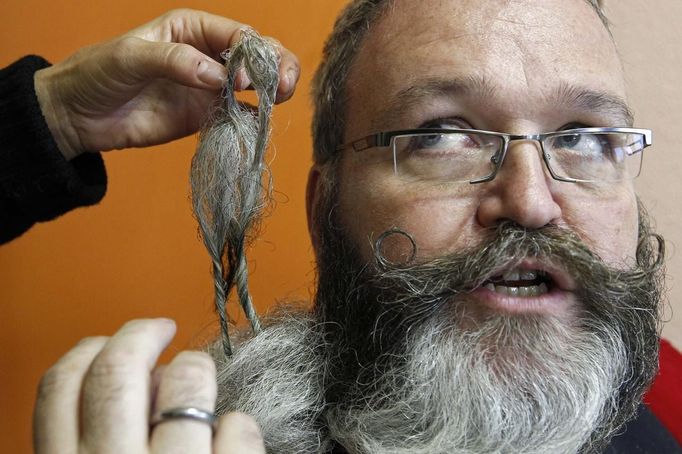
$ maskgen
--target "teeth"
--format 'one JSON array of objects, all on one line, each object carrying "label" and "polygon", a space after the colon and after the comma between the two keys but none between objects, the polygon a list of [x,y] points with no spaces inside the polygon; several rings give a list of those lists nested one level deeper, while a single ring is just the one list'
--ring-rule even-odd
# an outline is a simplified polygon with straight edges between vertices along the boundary
[{"label": "teeth", "polygon": [[511,269],[513,270],[506,271],[503,275],[503,280],[506,281],[518,281],[520,276],[519,270],[517,269]]},{"label": "teeth", "polygon": [[512,287],[501,285],[496,285],[492,283],[489,283],[484,286],[487,290],[500,294],[515,297],[536,297],[548,293],[548,286],[544,283],[534,286]]},{"label": "teeth", "polygon": [[501,285],[502,282],[508,283],[522,281],[534,281],[540,276],[545,276],[544,272],[537,270],[533,270],[514,268],[504,272],[501,277],[499,275],[490,282],[485,284],[485,288],[489,291],[508,296],[525,298],[526,297],[536,297],[548,293],[548,288],[547,284],[543,282],[538,285],[520,286]]},{"label": "teeth", "polygon": [[514,268],[503,273],[502,278],[505,281],[533,280],[537,279],[538,273],[536,270],[530,270],[524,269]]},{"label": "teeth", "polygon": [[533,270],[523,270],[520,274],[520,279],[523,280],[535,280],[537,277],[537,272]]}]

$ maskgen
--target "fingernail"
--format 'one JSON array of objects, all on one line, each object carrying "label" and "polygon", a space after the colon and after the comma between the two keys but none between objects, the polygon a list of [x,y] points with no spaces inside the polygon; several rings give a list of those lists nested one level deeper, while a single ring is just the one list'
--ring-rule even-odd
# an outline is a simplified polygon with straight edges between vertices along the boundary
[{"label": "fingernail", "polygon": [[225,77],[222,70],[217,68],[213,65],[207,62],[203,61],[199,63],[197,71],[197,77],[203,82],[209,85],[218,88],[223,86],[225,80]]}]

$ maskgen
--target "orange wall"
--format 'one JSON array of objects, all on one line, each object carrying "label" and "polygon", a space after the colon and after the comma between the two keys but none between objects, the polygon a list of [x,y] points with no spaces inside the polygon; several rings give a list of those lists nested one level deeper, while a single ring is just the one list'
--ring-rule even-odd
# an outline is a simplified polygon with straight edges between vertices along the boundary
[{"label": "orange wall", "polygon": [[[215,332],[209,259],[198,236],[188,197],[188,171],[196,140],[192,137],[162,146],[105,154],[110,187],[104,200],[96,207],[77,210],[51,223],[37,226],[19,239],[0,248],[0,452],[29,452],[31,410],[35,387],[43,371],[83,336],[111,333],[126,320],[139,317],[166,316],[178,321],[179,333],[170,350],[179,351]],[[24,54],[37,53],[56,63],[82,46],[111,38],[178,6],[202,9],[251,24],[265,34],[275,36],[300,57],[303,71],[299,91],[291,102],[276,108],[274,123],[274,177],[276,208],[263,224],[263,234],[249,253],[252,271],[250,284],[258,309],[262,312],[278,298],[291,297],[308,298],[313,277],[313,260],[305,222],[304,191],[310,157],[308,83],[321,53],[322,41],[343,1],[271,0],[190,1],[186,2],[147,0],[53,2],[31,0],[5,2],[0,10],[0,65],[5,66]]]},{"label": "orange wall", "polygon": [[[0,452],[28,452],[30,448],[30,417],[35,387],[42,372],[83,336],[111,333],[129,318],[166,315],[177,320],[180,331],[170,351],[178,351],[215,333],[209,260],[199,239],[188,201],[188,168],[195,144],[194,137],[150,149],[108,153],[105,158],[110,182],[108,194],[100,205],[70,213],[54,222],[36,227],[17,240],[0,248]],[[307,298],[314,274],[304,212],[304,185],[310,158],[308,83],[320,54],[322,42],[344,0],[251,0],[164,2],[158,0],[105,2],[100,0],[61,2],[8,0],[0,8],[0,65],[4,66],[26,53],[37,53],[56,63],[82,46],[112,37],[177,6],[202,9],[249,23],[266,34],[275,36],[301,58],[303,75],[296,98],[276,109],[274,124],[275,158],[272,165],[278,205],[263,226],[263,233],[249,254],[252,267],[251,288],[260,312],[280,298]],[[678,149],[682,91],[679,76],[682,58],[679,48],[682,32],[675,22],[682,14],[682,1],[658,0],[655,8],[638,0],[610,1],[614,32],[623,54],[638,125],[654,128],[656,145],[647,158],[643,175],[638,184],[644,199],[673,248],[669,263],[671,307],[677,309],[663,333],[682,348],[682,287],[673,278],[682,272],[682,256],[675,251],[675,244],[681,244],[679,178],[682,160]]]}]

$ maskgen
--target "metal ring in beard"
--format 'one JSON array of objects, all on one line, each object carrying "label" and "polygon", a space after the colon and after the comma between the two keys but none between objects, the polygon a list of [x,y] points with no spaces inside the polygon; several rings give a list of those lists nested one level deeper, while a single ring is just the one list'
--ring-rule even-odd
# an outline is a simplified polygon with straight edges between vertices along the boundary
[{"label": "metal ring in beard", "polygon": [[[649,233],[648,235],[640,237],[637,248],[637,265],[646,269],[660,269],[664,264],[666,253],[665,241],[662,236],[656,233]],[[655,261],[652,262],[650,258],[646,258],[652,254],[647,253],[649,250],[656,251]]]},{"label": "metal ring in beard", "polygon": [[374,255],[378,266],[382,268],[387,268],[401,264],[397,262],[387,259],[383,251],[384,241],[391,236],[398,235],[406,238],[411,246],[412,250],[405,261],[401,263],[404,264],[409,264],[415,259],[417,251],[417,246],[415,241],[410,234],[396,227],[394,227],[382,233],[377,239],[374,244]]}]

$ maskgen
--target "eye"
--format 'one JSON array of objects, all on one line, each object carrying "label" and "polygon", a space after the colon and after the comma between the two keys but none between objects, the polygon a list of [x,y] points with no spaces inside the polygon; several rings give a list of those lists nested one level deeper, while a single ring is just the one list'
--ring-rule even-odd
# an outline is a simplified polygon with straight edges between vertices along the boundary
[{"label": "eye", "polygon": [[478,134],[472,133],[459,133],[455,131],[448,133],[427,133],[423,134],[417,133],[410,135],[410,141],[407,150],[413,153],[421,152],[430,154],[439,153],[452,153],[478,149],[481,148],[483,139]]},{"label": "eye", "polygon": [[[411,150],[440,150],[445,148],[460,147],[464,146],[471,147],[475,147],[477,142],[476,137],[469,134],[447,134],[443,133],[433,134],[417,134],[413,136],[410,146]],[[418,129],[439,129],[450,130],[471,129],[471,126],[463,120],[459,119],[439,119],[424,124]]]},{"label": "eye", "polygon": [[[439,184],[457,182],[463,182],[492,175],[497,163],[492,159],[501,149],[504,139],[495,134],[473,130],[470,124],[459,119],[436,120],[423,124],[421,128],[393,138],[393,166],[394,174],[411,181],[435,182]],[[442,130],[443,131],[427,131],[426,128]]]},{"label": "eye", "polygon": [[555,146],[564,149],[568,149],[587,154],[602,154],[605,145],[600,137],[596,135],[587,133],[578,133],[580,134],[575,134],[560,136],[556,138]]},{"label": "eye", "polygon": [[567,130],[568,134],[555,137],[552,141],[552,148],[569,151],[583,155],[590,155],[595,156],[602,155],[610,149],[607,137],[603,135],[584,132],[570,134],[571,129],[587,128],[582,124],[570,124],[563,127],[562,130]]},{"label": "eye", "polygon": [[443,140],[443,134],[434,134],[430,135],[419,135],[415,137],[415,142],[413,146],[418,149],[431,148],[438,146]]}]

